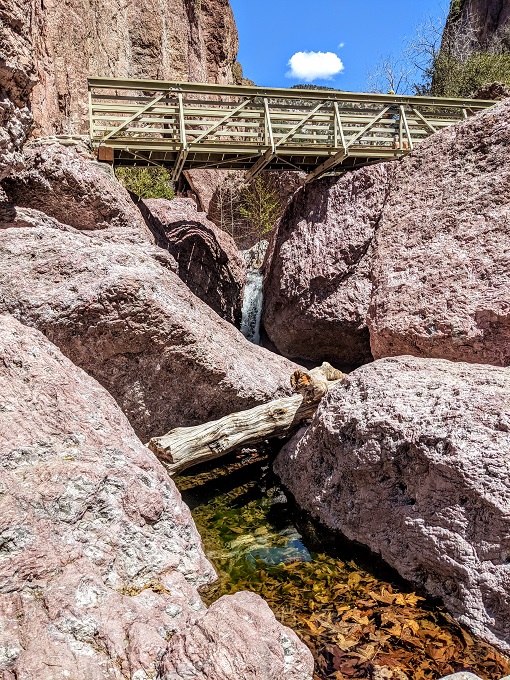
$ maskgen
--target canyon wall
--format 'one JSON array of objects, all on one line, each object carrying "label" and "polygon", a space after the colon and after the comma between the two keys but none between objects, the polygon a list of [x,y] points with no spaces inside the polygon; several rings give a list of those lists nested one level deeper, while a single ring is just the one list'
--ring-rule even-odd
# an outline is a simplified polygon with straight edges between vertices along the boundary
[{"label": "canyon wall", "polygon": [[479,49],[486,50],[496,41],[503,41],[508,48],[510,44],[510,3],[506,0],[452,0],[444,39],[449,42],[449,47],[453,48],[454,53],[459,50],[462,52]]},{"label": "canyon wall", "polygon": [[242,71],[236,61],[238,36],[229,0],[77,0],[32,0],[31,31],[36,72],[38,80],[31,97],[36,135],[67,134],[86,134],[88,130],[88,107],[87,76],[94,76],[222,83],[233,83],[242,78]]}]

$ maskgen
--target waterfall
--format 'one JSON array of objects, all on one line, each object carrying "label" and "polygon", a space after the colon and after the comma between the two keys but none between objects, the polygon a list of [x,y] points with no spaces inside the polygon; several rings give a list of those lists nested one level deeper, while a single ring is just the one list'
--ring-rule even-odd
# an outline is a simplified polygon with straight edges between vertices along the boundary
[{"label": "waterfall", "polygon": [[249,250],[243,252],[243,256],[248,267],[247,278],[243,300],[241,325],[240,329],[244,336],[251,342],[258,345],[260,342],[260,327],[262,314],[263,298],[263,275],[262,266],[266,250],[268,245],[268,241],[262,241]]},{"label": "waterfall", "polygon": [[255,344],[260,344],[260,326],[262,313],[263,293],[262,285],[263,281],[263,275],[260,269],[250,269],[247,273],[247,280],[244,295],[242,310],[241,331],[246,338],[251,342]]}]

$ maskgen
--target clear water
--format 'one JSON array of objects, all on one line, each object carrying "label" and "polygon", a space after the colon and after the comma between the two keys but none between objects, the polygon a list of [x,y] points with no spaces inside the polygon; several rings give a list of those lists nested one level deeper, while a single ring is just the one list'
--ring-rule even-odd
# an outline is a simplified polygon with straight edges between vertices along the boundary
[{"label": "clear water", "polygon": [[190,506],[207,554],[219,573],[219,580],[203,595],[208,604],[221,596],[243,590],[251,590],[265,598],[281,622],[293,628],[313,652],[316,664],[316,679],[364,678],[409,680],[436,679],[460,670],[469,670],[488,680],[498,680],[510,672],[509,660],[489,646],[479,641],[455,623],[440,605],[413,592],[411,587],[351,544],[328,534],[298,514],[270,474],[268,457],[247,453],[229,458],[228,465],[197,468],[176,479],[185,501]]}]

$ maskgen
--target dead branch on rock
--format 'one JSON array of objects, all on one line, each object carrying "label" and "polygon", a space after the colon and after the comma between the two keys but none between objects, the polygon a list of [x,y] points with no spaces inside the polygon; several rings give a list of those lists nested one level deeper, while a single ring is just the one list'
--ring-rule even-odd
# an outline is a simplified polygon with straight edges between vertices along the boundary
[{"label": "dead branch on rock", "polygon": [[219,420],[192,427],[175,428],[163,436],[152,438],[148,444],[149,449],[164,462],[169,473],[175,475],[190,467],[225,455],[243,446],[252,445],[273,437],[286,437],[299,425],[313,416],[323,396],[345,376],[325,362],[322,366],[308,372],[296,371],[291,377],[291,385],[296,394],[292,396],[279,399],[248,410],[228,415]]}]

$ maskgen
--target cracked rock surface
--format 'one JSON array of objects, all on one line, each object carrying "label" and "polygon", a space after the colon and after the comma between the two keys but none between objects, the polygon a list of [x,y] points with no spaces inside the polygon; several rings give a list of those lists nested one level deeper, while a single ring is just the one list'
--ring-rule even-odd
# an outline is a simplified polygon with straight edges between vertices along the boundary
[{"label": "cracked rock surface", "polygon": [[504,368],[405,356],[380,360],[355,370],[323,400],[309,429],[296,436],[281,452],[275,462],[275,470],[301,506],[331,529],[338,530],[350,539],[365,544],[408,579],[444,601],[449,612],[476,633],[505,651],[510,651],[510,435],[510,372]]},{"label": "cracked rock surface", "polygon": [[71,677],[75,680],[145,680],[156,677],[166,680],[232,680],[243,677],[255,680],[311,680],[313,662],[310,653],[293,632],[278,623],[263,600],[250,592],[224,597],[206,611],[196,588],[213,581],[216,575],[202,552],[201,542],[189,512],[165,470],[137,437],[112,397],[100,385],[72,363],[38,331],[22,325],[10,315],[1,314],[0,323],[0,672],[3,679],[52,680]]}]

